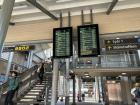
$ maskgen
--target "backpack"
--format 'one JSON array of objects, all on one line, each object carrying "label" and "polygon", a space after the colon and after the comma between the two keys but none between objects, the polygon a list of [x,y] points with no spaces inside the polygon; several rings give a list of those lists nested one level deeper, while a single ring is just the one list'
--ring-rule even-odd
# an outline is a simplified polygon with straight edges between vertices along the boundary
[{"label": "backpack", "polygon": [[140,98],[140,89],[139,88],[134,91],[135,95],[136,98]]}]

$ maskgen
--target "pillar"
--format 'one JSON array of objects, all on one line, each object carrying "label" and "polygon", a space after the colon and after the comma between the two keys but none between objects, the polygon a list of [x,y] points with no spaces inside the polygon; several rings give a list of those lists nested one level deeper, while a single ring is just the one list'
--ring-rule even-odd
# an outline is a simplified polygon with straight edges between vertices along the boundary
[{"label": "pillar", "polygon": [[0,17],[0,59],[1,57],[1,56],[3,44],[5,40],[8,28],[11,17],[12,12],[14,5],[15,0],[4,0],[2,7],[2,9]]},{"label": "pillar", "polygon": [[124,76],[122,77],[121,78],[121,89],[123,104],[126,105],[132,105],[132,102],[131,99],[132,101],[131,96],[131,86],[130,82],[131,84],[131,79],[127,78],[129,77]]},{"label": "pillar", "polygon": [[96,101],[99,102],[99,93],[100,95],[99,88],[99,81],[97,75],[95,78],[96,91]]},{"label": "pillar", "polygon": [[8,77],[8,76],[11,66],[14,55],[14,52],[10,52],[9,55],[7,67],[6,72],[6,81]]},{"label": "pillar", "polygon": [[29,54],[29,61],[28,68],[31,68],[32,64],[33,56],[33,51],[30,51]]},{"label": "pillar", "polygon": [[75,100],[76,96],[76,92],[75,88],[76,90],[75,82],[76,82],[75,78],[75,74],[72,74],[73,84],[73,101],[72,105],[76,105],[76,101]]},{"label": "pillar", "polygon": [[81,94],[82,82],[81,77],[78,77],[78,93],[81,101]]},{"label": "pillar", "polygon": [[70,87],[69,82],[69,59],[66,59],[66,71],[65,78],[66,76],[65,81],[65,105],[69,105],[69,85]]},{"label": "pillar", "polygon": [[56,59],[54,59],[53,66],[53,73],[52,86],[52,92],[51,105],[56,105],[56,101],[57,89],[57,85],[58,79],[57,81],[58,77],[57,79],[58,73],[58,60]]}]

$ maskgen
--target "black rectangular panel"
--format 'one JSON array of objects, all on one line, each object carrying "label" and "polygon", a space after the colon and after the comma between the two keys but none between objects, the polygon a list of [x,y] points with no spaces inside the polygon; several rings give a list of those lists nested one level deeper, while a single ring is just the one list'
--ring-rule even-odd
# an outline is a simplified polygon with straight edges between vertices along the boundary
[{"label": "black rectangular panel", "polygon": [[95,57],[99,55],[100,53],[99,37],[99,35],[98,24],[91,24],[93,25],[88,25],[78,26],[78,53],[79,57],[91,57],[95,56]]},{"label": "black rectangular panel", "polygon": [[68,58],[73,55],[71,54],[73,53],[72,50],[72,27],[65,27],[61,28],[55,28],[53,31],[53,57],[56,58]]}]

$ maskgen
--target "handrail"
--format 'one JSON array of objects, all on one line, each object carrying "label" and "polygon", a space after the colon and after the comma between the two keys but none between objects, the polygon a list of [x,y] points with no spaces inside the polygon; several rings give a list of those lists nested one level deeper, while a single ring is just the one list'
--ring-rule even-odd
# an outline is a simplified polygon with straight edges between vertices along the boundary
[{"label": "handrail", "polygon": [[[22,73],[19,75],[20,78],[21,84],[20,84],[20,88],[21,88],[26,85],[26,84],[29,83],[29,81],[31,81],[33,79],[33,76],[35,79],[37,78],[34,77],[37,75],[37,72],[36,71],[37,71],[37,68],[38,66],[37,65],[31,68],[29,70],[27,70]],[[6,93],[7,90],[7,86],[8,86],[7,82],[6,82],[0,86],[0,99],[3,94]],[[26,78],[27,76],[28,78]],[[36,72],[36,73],[35,72]],[[20,90],[20,89],[19,90]]]}]

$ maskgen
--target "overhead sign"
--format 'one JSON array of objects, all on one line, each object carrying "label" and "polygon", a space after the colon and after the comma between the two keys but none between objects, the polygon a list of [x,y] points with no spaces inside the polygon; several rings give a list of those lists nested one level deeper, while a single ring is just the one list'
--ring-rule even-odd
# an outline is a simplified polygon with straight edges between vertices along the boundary
[{"label": "overhead sign", "polygon": [[108,51],[116,51],[114,50],[118,51],[129,50],[133,50],[140,49],[140,38],[132,38],[128,39],[119,39],[109,40],[105,40],[105,44],[107,52]]},{"label": "overhead sign", "polygon": [[70,58],[68,57],[72,56],[72,27],[65,27],[63,28],[55,28],[53,31],[53,57],[56,58]]},{"label": "overhead sign", "polygon": [[35,48],[35,46],[31,45],[33,46],[29,45],[31,46],[27,45],[23,45],[19,46],[15,46],[15,51],[25,51],[34,50]]},{"label": "overhead sign", "polygon": [[9,47],[5,47],[3,48],[3,52],[10,52],[23,51],[28,51],[36,49],[35,48],[35,46],[33,45],[17,45],[19,46]]},{"label": "overhead sign", "polygon": [[94,24],[90,25],[78,26],[78,53],[79,57],[87,57],[98,56],[100,53],[99,38],[98,24]]}]

